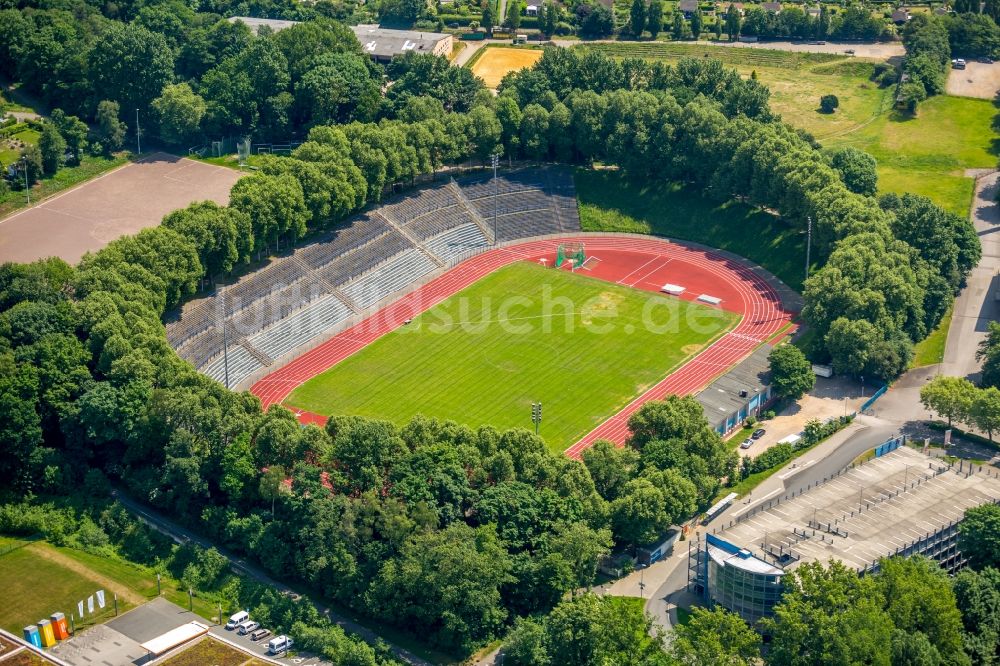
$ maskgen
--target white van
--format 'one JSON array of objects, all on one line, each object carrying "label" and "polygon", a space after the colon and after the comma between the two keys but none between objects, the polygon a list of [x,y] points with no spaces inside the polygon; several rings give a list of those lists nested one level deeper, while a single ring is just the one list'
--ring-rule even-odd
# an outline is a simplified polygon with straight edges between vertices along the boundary
[{"label": "white van", "polygon": [[249,613],[245,611],[239,611],[231,616],[225,627],[228,630],[234,630],[242,623],[249,619]]},{"label": "white van", "polygon": [[238,633],[241,635],[246,635],[260,628],[260,625],[257,621],[248,620],[238,625]]},{"label": "white van", "polygon": [[274,655],[284,652],[291,648],[293,644],[293,640],[289,637],[285,635],[281,635],[272,639],[267,643],[268,653]]}]

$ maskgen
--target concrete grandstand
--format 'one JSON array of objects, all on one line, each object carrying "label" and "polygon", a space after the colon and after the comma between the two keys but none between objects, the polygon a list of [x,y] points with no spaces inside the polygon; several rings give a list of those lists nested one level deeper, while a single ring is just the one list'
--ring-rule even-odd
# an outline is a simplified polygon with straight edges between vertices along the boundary
[{"label": "concrete grandstand", "polygon": [[797,495],[776,498],[743,514],[723,528],[706,535],[705,540],[690,544],[688,589],[735,612],[751,623],[769,615],[781,596],[782,576],[802,563],[840,561],[862,573],[877,570],[880,558],[921,554],[938,561],[948,572],[962,567],[965,561],[957,547],[958,526],[968,508],[1000,502],[1000,475],[993,469],[961,461],[954,466],[892,440],[876,450],[876,457],[863,464],[852,466]]},{"label": "concrete grandstand", "polygon": [[354,217],[348,225],[277,259],[209,296],[189,302],[167,325],[168,340],[181,356],[205,374],[234,387],[281,359],[332,335],[402,293],[497,243],[540,235],[578,231],[580,227],[571,169],[553,167],[520,170],[501,175],[494,183],[490,175],[478,175],[422,188],[395,198],[378,208]]}]

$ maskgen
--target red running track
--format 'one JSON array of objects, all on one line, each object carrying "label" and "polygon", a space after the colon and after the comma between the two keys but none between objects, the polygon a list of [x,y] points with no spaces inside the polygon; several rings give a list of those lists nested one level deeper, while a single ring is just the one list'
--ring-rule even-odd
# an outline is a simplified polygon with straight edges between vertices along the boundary
[{"label": "red running track", "polygon": [[[266,407],[283,401],[297,386],[331,367],[395,328],[501,267],[520,260],[546,261],[551,265],[560,242],[584,241],[588,256],[597,259],[585,274],[640,289],[657,292],[667,282],[687,288],[681,298],[694,301],[701,293],[721,298],[720,307],[743,316],[736,326],[566,450],[566,454],[574,458],[600,438],[622,444],[629,434],[627,419],[646,401],[697,392],[787,325],[794,314],[784,309],[776,291],[751,269],[716,252],[688,247],[661,239],[624,236],[585,236],[532,241],[489,251],[469,259],[255,383],[250,389]],[[300,421],[323,424],[325,416],[297,410]]]}]

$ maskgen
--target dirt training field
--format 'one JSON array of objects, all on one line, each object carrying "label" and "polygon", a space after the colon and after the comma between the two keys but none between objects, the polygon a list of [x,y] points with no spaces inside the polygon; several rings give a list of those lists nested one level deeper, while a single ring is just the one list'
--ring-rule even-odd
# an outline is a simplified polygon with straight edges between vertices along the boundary
[{"label": "dirt training field", "polygon": [[163,153],[155,153],[141,160],[110,172],[8,217],[0,221],[0,261],[28,262],[50,256],[57,256],[75,264],[85,252],[99,249],[118,237],[157,225],[165,214],[196,201],[210,199],[222,204],[227,203],[231,186],[241,176],[240,172]]},{"label": "dirt training field", "polygon": [[542,55],[542,50],[507,48],[487,48],[472,68],[473,73],[483,79],[487,87],[496,89],[504,75],[512,71],[517,71],[532,66]]}]

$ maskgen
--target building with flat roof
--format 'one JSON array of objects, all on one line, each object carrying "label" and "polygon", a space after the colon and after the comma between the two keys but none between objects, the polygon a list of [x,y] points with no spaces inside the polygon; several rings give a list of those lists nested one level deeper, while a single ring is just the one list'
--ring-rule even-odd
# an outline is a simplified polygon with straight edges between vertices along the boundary
[{"label": "building with flat roof", "polygon": [[876,571],[880,558],[921,554],[938,561],[945,570],[955,571],[966,563],[957,547],[958,526],[968,508],[1000,502],[1000,474],[994,469],[961,461],[954,466],[905,446],[901,437],[876,447],[874,459],[848,468],[798,493],[775,498],[739,516],[689,547],[688,589],[738,614],[751,624],[769,615],[781,596],[783,574],[806,562],[828,563],[836,559],[861,573]]},{"label": "building with flat roof", "polygon": [[742,361],[717,379],[695,397],[702,406],[705,416],[712,428],[723,435],[742,425],[747,416],[756,415],[772,400],[769,363],[768,358],[772,347],[764,343]]},{"label": "building with flat roof", "polygon": [[284,29],[291,27],[300,22],[297,21],[251,17],[237,16],[226,19],[232,23],[241,22],[248,26],[254,34],[258,34],[261,28],[266,27],[275,32],[279,32]]},{"label": "building with flat roof", "polygon": [[[447,57],[453,49],[454,37],[450,34],[382,28],[376,25],[350,26],[362,47],[362,51],[378,62],[387,62],[396,56],[412,51],[418,53],[427,53]],[[299,21],[237,16],[228,18],[230,22],[243,22],[256,34],[264,27],[277,32],[296,25]]]},{"label": "building with flat roof", "polygon": [[376,25],[359,25],[350,27],[362,46],[362,50],[378,62],[387,62],[397,55],[402,55],[408,52],[427,53],[447,57],[452,51],[454,39],[450,34],[404,30],[398,30],[382,28]]}]

